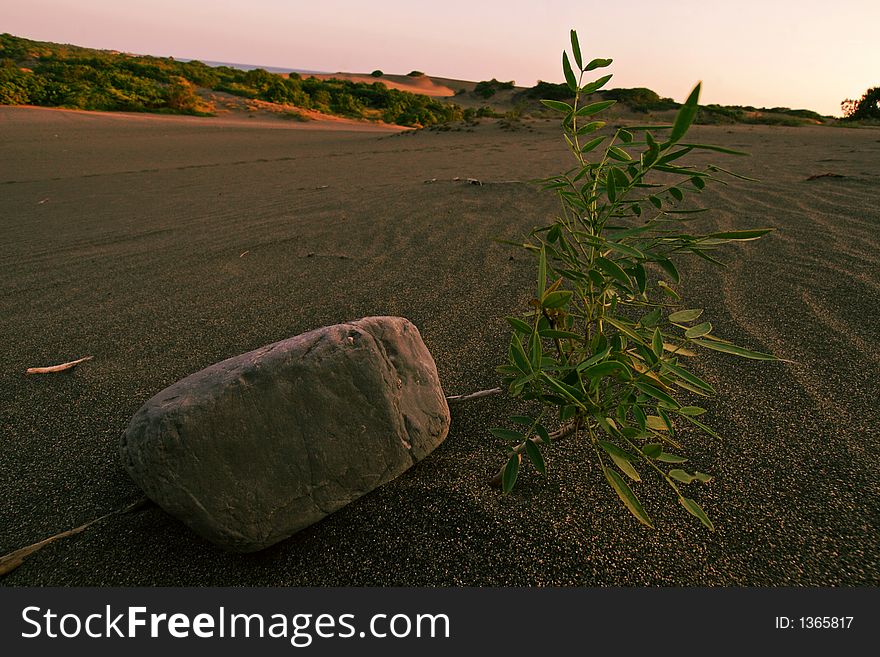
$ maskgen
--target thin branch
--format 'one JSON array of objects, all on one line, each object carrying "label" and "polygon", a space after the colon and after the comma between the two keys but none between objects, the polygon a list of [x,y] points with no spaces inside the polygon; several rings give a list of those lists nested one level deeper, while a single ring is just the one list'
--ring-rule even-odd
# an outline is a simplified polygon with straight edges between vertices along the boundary
[{"label": "thin branch", "polygon": [[93,356],[87,356],[76,360],[54,366],[44,367],[35,367],[26,369],[26,374],[40,374],[62,372],[74,368],[79,364],[93,359]]},{"label": "thin branch", "polygon": [[3,577],[18,568],[26,558],[54,541],[80,533],[92,525],[113,516],[129,513],[146,506],[149,502],[148,497],[142,497],[131,504],[94,519],[73,529],[67,530],[25,547],[19,549],[0,557],[0,577]]},{"label": "thin branch", "polygon": [[455,404],[480,398],[497,395],[502,393],[502,389],[497,387],[496,388],[488,389],[468,394],[448,396],[446,397],[448,404]]}]

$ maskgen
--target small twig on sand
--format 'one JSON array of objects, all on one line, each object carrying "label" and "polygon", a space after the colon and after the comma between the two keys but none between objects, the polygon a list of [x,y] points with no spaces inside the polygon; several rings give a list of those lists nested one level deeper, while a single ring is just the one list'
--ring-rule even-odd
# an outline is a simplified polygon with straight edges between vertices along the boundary
[{"label": "small twig on sand", "polygon": [[499,394],[502,392],[502,388],[491,388],[493,389],[482,390],[477,392],[461,395],[447,396],[446,399],[449,404],[454,404]]},{"label": "small twig on sand", "polygon": [[143,497],[124,507],[92,520],[80,526],[60,533],[33,544],[14,551],[0,558],[0,577],[5,576],[20,566],[27,557],[51,543],[59,539],[74,535],[83,531],[92,525],[113,516],[133,512],[147,505],[149,501],[148,497]]},{"label": "small twig on sand", "polygon": [[76,360],[53,366],[28,368],[25,374],[40,374],[62,372],[74,368],[79,364],[86,361],[92,360],[94,356],[87,356]]},{"label": "small twig on sand", "polygon": [[[576,421],[565,424],[555,431],[549,434],[551,442],[568,436],[575,432],[577,428]],[[489,481],[489,485],[496,488],[500,488],[502,484],[502,478],[504,470],[504,466],[502,466],[494,477]],[[513,453],[520,454],[525,450],[526,442],[524,441],[513,449]],[[544,444],[544,440],[540,437],[536,435],[528,439],[537,445]]]},{"label": "small twig on sand", "polygon": [[248,249],[240,254],[239,258],[241,258],[249,254],[250,252]]},{"label": "small twig on sand", "polygon": [[822,178],[844,178],[844,175],[831,172],[824,173],[811,175],[804,180],[810,181]]}]

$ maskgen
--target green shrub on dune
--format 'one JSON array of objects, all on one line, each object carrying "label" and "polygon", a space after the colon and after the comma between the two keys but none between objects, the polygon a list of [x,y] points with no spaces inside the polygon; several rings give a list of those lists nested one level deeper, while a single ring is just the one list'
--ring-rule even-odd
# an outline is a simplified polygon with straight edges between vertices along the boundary
[{"label": "green shrub on dune", "polygon": [[336,79],[302,78],[296,73],[284,76],[259,69],[244,71],[226,66],[210,67],[199,61],[181,62],[173,59],[133,55],[32,41],[3,33],[0,37],[0,104],[26,104],[96,110],[167,112],[190,114],[209,114],[212,107],[197,93],[200,88],[331,114],[411,126],[425,126],[463,118],[459,107],[420,95],[387,88],[383,83],[368,84]]}]

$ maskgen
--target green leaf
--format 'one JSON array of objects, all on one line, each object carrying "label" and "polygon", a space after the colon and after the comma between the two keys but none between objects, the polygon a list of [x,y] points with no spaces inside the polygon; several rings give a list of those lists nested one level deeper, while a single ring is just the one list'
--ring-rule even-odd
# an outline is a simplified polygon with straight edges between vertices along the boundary
[{"label": "green leaf", "polygon": [[545,427],[540,424],[535,425],[535,430],[545,445],[550,446],[551,441],[549,433]]},{"label": "green leaf", "polygon": [[610,468],[605,468],[605,474],[608,481],[628,510],[642,523],[653,530],[654,526],[638,499],[623,479],[617,472]]},{"label": "green leaf", "polygon": [[580,334],[569,331],[564,331],[553,329],[544,329],[539,332],[541,337],[553,339],[564,339],[583,340],[584,336]]},{"label": "green leaf", "polygon": [[513,363],[524,373],[531,373],[532,369],[528,360],[521,342],[516,334],[512,335],[512,336],[509,354]]},{"label": "green leaf", "polygon": [[626,130],[622,129],[618,132],[622,142],[628,144],[632,142],[634,137],[632,133]]},{"label": "green leaf", "polygon": [[517,453],[512,454],[504,468],[502,476],[502,488],[504,493],[510,493],[514,487],[518,474],[521,457],[521,455]]},{"label": "green leaf", "polygon": [[541,302],[542,308],[559,308],[565,306],[571,299],[573,292],[568,290],[558,290],[545,295]]},{"label": "green leaf", "polygon": [[525,450],[529,458],[535,467],[542,475],[546,475],[546,465],[540,450],[538,446],[531,440],[527,440],[525,444]]},{"label": "green leaf", "polygon": [[698,102],[701,86],[699,82],[694,88],[689,96],[677,113],[669,139],[668,143],[673,144],[677,142],[686,134],[696,115],[698,110]]},{"label": "green leaf", "polygon": [[[607,241],[603,244],[608,247],[625,255],[638,259],[643,259],[647,256],[639,250],[624,244],[612,241]],[[624,175],[622,171],[620,175]]]},{"label": "green leaf", "polygon": [[687,511],[699,519],[710,531],[714,531],[714,525],[697,502],[689,498],[681,497],[679,499],[681,503]]},{"label": "green leaf", "polygon": [[570,113],[574,110],[569,104],[559,101],[542,99],[540,102],[549,108],[562,112],[566,113]]},{"label": "green leaf", "polygon": [[519,432],[502,428],[491,428],[490,431],[493,435],[502,440],[509,441],[521,442],[526,439],[525,435]]},{"label": "green leaf", "polygon": [[606,122],[602,121],[594,121],[581,126],[577,131],[577,135],[581,135],[596,131],[596,130],[600,129],[606,125]]},{"label": "green leaf", "polygon": [[680,456],[664,452],[657,457],[657,460],[667,463],[682,463],[687,462],[688,459]]},{"label": "green leaf", "polygon": [[761,229],[756,229],[737,231],[729,231],[710,234],[704,237],[708,239],[722,239],[734,241],[748,241],[757,239],[773,231],[773,228],[763,228]]},{"label": "green leaf", "polygon": [[664,362],[662,366],[666,370],[672,373],[681,379],[689,383],[707,394],[711,395],[715,395],[715,390],[710,384],[676,364],[668,362]]},{"label": "green leaf", "polygon": [[659,400],[671,405],[676,409],[680,406],[676,400],[667,393],[652,385],[641,381],[634,382],[634,384],[637,388],[646,394]]},{"label": "green leaf", "polygon": [[613,74],[608,74],[603,76],[592,82],[585,85],[581,88],[581,93],[584,95],[589,95],[602,88],[613,76]]},{"label": "green leaf", "polygon": [[614,454],[610,454],[610,457],[616,466],[633,481],[640,482],[641,480],[639,473],[635,469],[629,461]]},{"label": "green leaf", "polygon": [[612,173],[615,169],[615,167],[610,167],[606,176],[606,192],[609,200],[613,205],[617,199],[616,181]]},{"label": "green leaf", "polygon": [[616,167],[610,167],[609,172],[614,179],[616,186],[620,189],[629,186],[629,180],[625,173],[620,169]]},{"label": "green leaf", "polygon": [[605,349],[595,354],[591,357],[577,366],[577,371],[582,371],[607,357],[610,352],[610,348],[605,348]]},{"label": "green leaf", "polygon": [[599,136],[585,143],[581,148],[581,153],[586,153],[591,151],[597,147],[600,143],[606,139],[606,136]]},{"label": "green leaf", "polygon": [[652,327],[656,325],[660,318],[662,314],[662,308],[658,306],[643,316],[638,322],[643,326],[648,327]]},{"label": "green leaf", "polygon": [[672,478],[682,483],[688,484],[694,481],[695,477],[689,474],[685,471],[680,469],[674,469],[669,471],[668,475]]},{"label": "green leaf", "polygon": [[538,296],[539,298],[543,297],[546,288],[547,270],[546,247],[542,245],[539,257],[538,278]]},{"label": "green leaf", "polygon": [[632,378],[632,374],[629,368],[623,363],[619,361],[606,361],[582,370],[583,376],[591,380],[607,376],[615,372],[622,372],[628,378]]},{"label": "green leaf", "polygon": [[678,409],[677,408],[677,412],[684,415],[693,416],[698,416],[703,414],[707,411],[701,407],[693,406],[686,406]]},{"label": "green leaf", "polygon": [[567,85],[572,92],[574,92],[578,90],[577,80],[573,72],[567,53],[563,51],[562,58],[563,70]]},{"label": "green leaf", "polygon": [[703,423],[697,420],[693,417],[686,414],[681,416],[685,418],[685,419],[699,428],[704,432],[712,437],[720,439],[720,436],[713,430],[709,427]]},{"label": "green leaf", "polygon": [[582,57],[578,37],[576,32],[573,28],[570,32],[570,39],[575,63],[579,69],[582,69],[583,67]]},{"label": "green leaf", "polygon": [[642,453],[647,457],[655,459],[659,457],[662,453],[662,445],[658,443],[648,443],[642,447]]},{"label": "green leaf", "polygon": [[668,296],[676,300],[681,299],[677,292],[673,289],[664,281],[660,280],[657,284],[661,291]]},{"label": "green leaf", "polygon": [[531,426],[534,422],[534,418],[527,416],[510,416],[510,421],[514,423],[527,426]]},{"label": "green leaf", "polygon": [[656,328],[653,334],[652,339],[652,350],[659,359],[663,353],[663,343],[662,334],[659,328]]},{"label": "green leaf", "polygon": [[696,471],[694,474],[695,479],[699,480],[702,483],[706,483],[710,482],[713,478],[712,476],[702,472]]},{"label": "green leaf", "polygon": [[629,161],[633,158],[625,151],[617,147],[613,146],[608,149],[608,155],[614,159],[620,161]]},{"label": "green leaf", "polygon": [[690,180],[691,183],[696,189],[701,190],[705,188],[706,184],[704,180],[701,177],[695,176]]},{"label": "green leaf", "polygon": [[622,268],[613,261],[600,256],[595,259],[594,263],[607,274],[629,289],[631,281]]},{"label": "green leaf", "polygon": [[638,332],[633,329],[634,328],[623,321],[609,316],[605,316],[604,320],[609,324],[613,326],[640,344],[646,344],[645,340]]},{"label": "green leaf", "polygon": [[636,280],[639,292],[643,294],[646,290],[647,286],[647,274],[642,264],[638,263],[635,268],[634,277]]},{"label": "green leaf", "polygon": [[759,360],[780,360],[779,358],[771,354],[764,353],[750,350],[725,342],[713,340],[695,339],[694,343],[709,349],[750,359]]},{"label": "green leaf", "polygon": [[648,199],[657,209],[661,209],[662,205],[662,201],[657,197],[653,195],[649,195]]},{"label": "green leaf", "polygon": [[680,143],[679,145],[683,147],[688,147],[694,149],[708,150],[721,153],[733,155],[745,156],[749,155],[748,153],[717,146],[711,145],[687,143]]},{"label": "green leaf", "polygon": [[647,425],[647,418],[644,411],[641,407],[637,405],[632,405],[632,413],[638,424],[640,428],[644,431]]},{"label": "green leaf", "polygon": [[680,283],[680,275],[675,265],[670,259],[663,257],[659,257],[656,261],[664,271],[669,275],[673,282],[677,284]]},{"label": "green leaf", "polygon": [[667,318],[669,322],[679,324],[691,322],[701,316],[703,309],[687,309],[671,313]]},{"label": "green leaf", "polygon": [[513,317],[505,317],[506,321],[511,325],[513,329],[527,335],[529,335],[533,332],[533,328],[525,322],[517,318]]},{"label": "green leaf", "polygon": [[675,199],[679,201],[683,200],[683,194],[679,188],[675,187],[670,187],[669,192]]},{"label": "green leaf", "polygon": [[604,101],[600,101],[586,105],[578,109],[576,113],[577,116],[590,116],[602,111],[616,103],[614,100],[608,100]]},{"label": "green leaf", "polygon": [[540,337],[533,333],[529,341],[530,351],[530,359],[533,369],[537,370],[541,367],[542,347]]},{"label": "green leaf", "polygon": [[607,67],[612,63],[613,59],[604,59],[598,58],[593,60],[583,69],[586,71],[590,71],[599,68]]},{"label": "green leaf", "polygon": [[689,328],[685,332],[685,336],[690,339],[702,337],[711,333],[713,326],[708,322],[704,322]]}]

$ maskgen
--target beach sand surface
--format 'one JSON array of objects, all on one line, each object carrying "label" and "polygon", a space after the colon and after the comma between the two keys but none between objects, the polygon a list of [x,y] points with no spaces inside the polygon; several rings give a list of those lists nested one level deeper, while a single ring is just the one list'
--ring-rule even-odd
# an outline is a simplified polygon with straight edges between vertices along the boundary
[{"label": "beach sand surface", "polygon": [[[557,212],[556,198],[527,182],[571,167],[556,125],[539,120],[513,131],[487,121],[471,129],[399,133],[353,126],[327,130],[279,121],[256,122],[0,108],[0,343],[4,348],[0,374],[0,553],[6,553],[116,509],[141,495],[119,463],[118,438],[141,403],[165,387],[212,363],[317,327],[373,315],[403,315],[418,325],[450,396],[498,385],[494,367],[505,360],[508,331],[504,316],[525,310],[535,277],[531,257],[492,238],[516,239]],[[880,131],[812,127],[696,126],[690,139],[749,151],[749,158],[710,158],[762,181],[710,186],[700,199],[715,210],[694,223],[701,230],[773,227],[771,237],[725,250],[726,269],[689,259],[681,266],[686,307],[702,307],[720,336],[786,357],[791,363],[759,363],[706,352],[693,368],[719,390],[705,417],[722,439],[681,432],[688,469],[712,473],[716,479],[691,491],[717,525],[711,534],[648,476],[635,488],[658,527],[654,532],[636,523],[604,481],[588,445],[573,439],[559,441],[549,452],[546,478],[524,466],[516,491],[504,497],[485,483],[504,460],[503,447],[488,431],[524,407],[501,396],[455,406],[450,436],[432,455],[395,480],[268,550],[252,555],[231,555],[212,546],[156,507],[110,519],[43,549],[2,581],[4,585],[624,585],[878,585],[880,574]],[[88,356],[95,357],[68,373],[27,377],[24,370]]]}]

